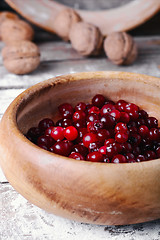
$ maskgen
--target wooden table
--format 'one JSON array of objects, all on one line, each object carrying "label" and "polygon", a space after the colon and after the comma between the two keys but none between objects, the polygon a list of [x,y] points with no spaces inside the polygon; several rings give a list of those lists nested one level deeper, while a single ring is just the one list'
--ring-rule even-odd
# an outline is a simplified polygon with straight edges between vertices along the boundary
[{"label": "wooden table", "polygon": [[[140,224],[121,226],[101,226],[79,223],[58,217],[48,213],[31,204],[12,188],[0,169],[0,239],[29,240],[53,239],[56,240],[74,240],[81,239],[86,240],[90,239],[95,240],[107,239],[118,240],[124,239],[133,240],[156,240],[160,239],[160,220]],[[112,64],[104,55],[98,58],[84,58],[80,56],[72,49],[70,44],[63,42],[56,38],[44,32],[37,32],[35,41],[37,42],[41,52],[41,63],[38,69],[33,73],[28,75],[18,76],[7,72],[3,65],[1,55],[0,58],[0,119],[7,107],[15,97],[27,88],[39,82],[57,75],[69,73],[88,71],[114,70],[119,71],[124,71],[141,73],[160,77],[160,36],[136,37],[135,38],[139,48],[139,56],[136,62],[132,65],[127,67],[123,66],[119,67]],[[0,50],[2,49],[4,44],[0,41]]]}]

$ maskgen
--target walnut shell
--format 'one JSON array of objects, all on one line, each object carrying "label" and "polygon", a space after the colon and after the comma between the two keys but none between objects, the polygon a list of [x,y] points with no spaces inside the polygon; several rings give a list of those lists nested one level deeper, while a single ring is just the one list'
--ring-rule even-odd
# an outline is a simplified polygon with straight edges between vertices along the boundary
[{"label": "walnut shell", "polygon": [[5,20],[10,19],[19,19],[19,17],[15,14],[11,12],[5,11],[4,12],[0,12],[0,41],[1,39],[1,25]]},{"label": "walnut shell", "polygon": [[131,36],[125,32],[115,32],[108,35],[104,41],[104,49],[107,56],[114,64],[121,65],[128,65],[134,62],[137,56],[137,52],[138,53],[136,44]]},{"label": "walnut shell", "polygon": [[97,55],[101,52],[103,40],[103,37],[99,29],[95,26],[91,24],[84,22],[80,22],[75,24],[74,24],[71,29],[69,35],[72,46],[72,47],[82,55],[85,56],[93,55]]},{"label": "walnut shell", "polygon": [[2,41],[3,41],[8,44],[13,42],[14,41],[28,40],[32,40],[34,35],[34,32],[31,26],[26,22],[22,20],[16,19],[18,20],[8,19],[4,21],[1,26],[1,33]]},{"label": "walnut shell", "polygon": [[54,29],[56,34],[64,40],[67,41],[69,41],[69,32],[72,25],[83,20],[81,18],[75,10],[67,8],[60,12],[56,17],[53,24]]},{"label": "walnut shell", "polygon": [[3,61],[4,65],[9,72],[16,74],[26,74],[31,72],[37,68],[40,62],[40,53],[38,47],[33,43],[29,41],[21,41],[17,42],[14,42],[10,45],[4,47],[2,51],[2,53]]}]

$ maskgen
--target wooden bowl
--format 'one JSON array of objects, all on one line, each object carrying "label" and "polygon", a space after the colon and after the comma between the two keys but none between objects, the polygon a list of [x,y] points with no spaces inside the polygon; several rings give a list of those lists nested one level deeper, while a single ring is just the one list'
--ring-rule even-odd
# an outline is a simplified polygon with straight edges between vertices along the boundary
[{"label": "wooden bowl", "polygon": [[145,109],[151,115],[157,117],[160,121],[160,79],[154,77],[138,74],[119,72],[92,72],[88,73],[77,73],[53,78],[38,84],[28,89],[18,96],[11,104],[3,116],[0,126],[0,137],[1,141],[0,148],[0,162],[3,170],[7,178],[14,188],[32,203],[52,213],[71,219],[77,220],[82,222],[107,225],[117,225],[137,223],[160,218],[160,159],[137,163],[115,164],[97,163],[93,163],[85,161],[79,161],[54,154],[46,151],[38,147],[25,138],[24,133],[32,126],[36,126],[39,120],[45,117],[51,117],[55,118],[57,115],[57,106],[62,103],[67,102],[74,104],[80,101],[90,101],[94,94],[100,93],[115,101],[122,99],[130,101]]}]

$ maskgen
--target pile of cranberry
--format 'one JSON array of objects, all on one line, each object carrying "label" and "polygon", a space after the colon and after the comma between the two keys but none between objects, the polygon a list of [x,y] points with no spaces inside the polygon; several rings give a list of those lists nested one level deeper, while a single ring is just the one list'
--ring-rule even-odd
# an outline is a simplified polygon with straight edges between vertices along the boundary
[{"label": "pile of cranberry", "polygon": [[51,119],[47,118],[40,121],[37,127],[33,127],[28,130],[26,137],[41,148],[57,154],[79,160],[85,160],[93,162],[118,163],[130,163],[146,161],[158,158],[160,157],[160,129],[158,126],[158,120],[154,117],[149,117],[146,111],[139,109],[138,105],[121,100],[114,102],[105,98],[102,94],[98,94],[93,97],[91,105],[83,102],[80,102],[73,108],[71,104],[67,103],[62,104],[58,107],[61,119],[56,122],[56,125]]}]

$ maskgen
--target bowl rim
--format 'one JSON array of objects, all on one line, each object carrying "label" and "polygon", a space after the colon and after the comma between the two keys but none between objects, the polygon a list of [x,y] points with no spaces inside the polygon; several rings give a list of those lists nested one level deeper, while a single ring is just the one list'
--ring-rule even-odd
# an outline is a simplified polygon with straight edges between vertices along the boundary
[{"label": "bowl rim", "polygon": [[80,164],[91,165],[100,165],[109,167],[113,167],[115,168],[119,166],[127,167],[132,165],[132,168],[138,164],[147,166],[154,163],[158,163],[160,159],[151,160],[142,162],[136,162],[133,164],[128,163],[122,164],[114,164],[110,163],[108,164],[101,162],[91,162],[83,160],[79,161],[71,158],[62,156],[45,150],[39,147],[26,138],[24,134],[19,130],[17,123],[17,112],[19,108],[24,101],[31,96],[45,87],[54,86],[68,82],[76,81],[81,80],[86,80],[86,78],[94,78],[92,77],[99,78],[112,78],[130,80],[131,76],[138,81],[142,81],[148,84],[156,86],[160,88],[160,78],[147,75],[143,74],[139,74],[130,72],[112,71],[97,71],[95,72],[80,72],[56,76],[38,83],[28,88],[16,97],[9,106],[3,116],[1,121],[6,120],[12,130],[12,134],[16,136],[20,142],[21,143],[25,143],[28,148],[32,150],[38,150],[42,154],[47,157],[51,156],[54,158],[59,159],[70,162],[76,162],[80,167]]}]

